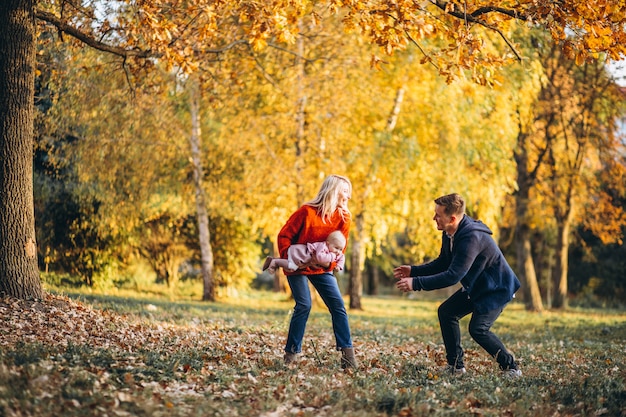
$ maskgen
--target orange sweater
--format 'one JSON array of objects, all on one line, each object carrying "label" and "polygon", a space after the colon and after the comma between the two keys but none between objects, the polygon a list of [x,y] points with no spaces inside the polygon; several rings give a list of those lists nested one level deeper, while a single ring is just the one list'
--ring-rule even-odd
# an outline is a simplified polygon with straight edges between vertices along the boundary
[{"label": "orange sweater", "polygon": [[[345,221],[338,210],[334,213],[331,219],[327,223],[323,223],[321,218],[317,213],[317,209],[307,205],[303,205],[293,213],[281,230],[278,235],[277,242],[278,247],[281,258],[287,259],[287,251],[289,246],[293,244],[305,244],[309,242],[314,242],[325,241],[330,233],[336,230],[341,230],[347,241],[348,237],[351,219],[349,213],[344,213]],[[286,273],[287,275],[302,274],[308,275],[332,271],[336,267],[336,262],[332,262],[328,269],[306,267],[308,268],[290,273]]]}]

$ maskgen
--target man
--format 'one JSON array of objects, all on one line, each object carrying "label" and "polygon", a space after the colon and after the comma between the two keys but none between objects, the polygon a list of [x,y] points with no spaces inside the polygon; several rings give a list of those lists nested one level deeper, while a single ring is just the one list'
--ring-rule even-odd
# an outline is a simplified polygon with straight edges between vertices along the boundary
[{"label": "man", "polygon": [[403,265],[394,269],[394,277],[398,279],[396,287],[404,292],[441,289],[460,282],[462,287],[445,301],[438,309],[439,322],[446,351],[447,365],[446,370],[453,374],[462,374],[466,372],[464,365],[459,322],[462,317],[472,313],[468,331],[476,342],[495,358],[504,374],[509,377],[518,377],[522,374],[512,354],[508,352],[499,338],[490,329],[503,310],[504,306],[511,301],[520,286],[520,282],[508,264],[492,236],[491,230],[484,224],[465,215],[465,202],[461,196],[455,193],[436,198],[434,219],[437,225],[437,229],[442,231],[442,246],[439,256],[431,262],[417,266]]}]

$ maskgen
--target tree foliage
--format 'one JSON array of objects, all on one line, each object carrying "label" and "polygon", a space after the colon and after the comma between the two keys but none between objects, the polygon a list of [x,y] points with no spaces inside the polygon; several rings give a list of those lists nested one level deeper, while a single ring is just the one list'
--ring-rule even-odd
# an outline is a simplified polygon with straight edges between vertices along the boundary
[{"label": "tree foliage", "polygon": [[[268,139],[283,138],[286,151],[275,160],[294,169],[290,173],[296,180],[295,194],[297,203],[303,202],[327,168],[342,171],[348,166],[329,158],[329,138],[336,136],[344,145],[347,130],[332,130],[323,114],[342,114],[319,112],[318,131],[311,130],[308,105],[318,84],[311,83],[307,71],[317,65],[321,75],[323,60],[307,62],[304,38],[316,26],[339,17],[347,29],[362,34],[389,55],[411,45],[419,51],[419,62],[435,68],[449,81],[467,77],[477,83],[495,86],[504,81],[496,69],[512,60],[524,61],[511,35],[521,24],[542,28],[558,43],[565,54],[580,64],[606,56],[616,60],[624,55],[624,6],[614,1],[597,1],[580,4],[571,0],[554,4],[528,0],[512,4],[504,1],[484,2],[433,1],[427,2],[347,1],[339,0],[317,3],[290,0],[259,3],[247,0],[179,2],[160,0],[139,3],[128,0],[113,2],[38,2],[36,8],[31,0],[12,0],[0,8],[2,23],[0,33],[1,56],[12,61],[0,60],[0,81],[8,83],[4,91],[28,91],[27,98],[32,98],[31,82],[34,76],[34,36],[11,37],[17,20],[25,22],[20,35],[34,32],[33,17],[40,23],[38,42],[62,41],[76,49],[72,52],[76,57],[82,44],[107,53],[106,57],[94,58],[98,74],[104,78],[106,69],[122,70],[112,78],[113,86],[129,85],[133,88],[155,87],[152,98],[161,101],[166,90],[158,91],[163,69],[183,77],[194,72],[216,90],[239,79],[235,64],[227,63],[225,52],[235,52],[249,57],[243,70],[261,65],[254,54],[265,54],[272,48],[287,51],[294,59],[287,74],[290,88],[275,96],[273,112],[282,108],[288,120],[278,127],[257,122]],[[98,173],[77,170],[78,178],[85,184],[96,185],[95,178],[107,171],[105,161],[115,158],[128,162],[116,166],[104,188],[88,187],[81,192],[93,198],[118,198],[107,205],[111,210],[102,212],[103,224],[116,230],[132,230],[132,224],[121,224],[133,210],[143,209],[134,190],[148,194],[160,187],[168,187],[168,177],[158,175],[158,164],[132,164],[143,154],[129,145],[143,128],[161,142],[174,145],[176,132],[166,132],[175,125],[162,123],[176,118],[160,114],[141,121],[136,116],[143,113],[131,106],[126,107],[118,88],[102,93],[110,105],[98,112],[100,102],[92,102],[87,111],[76,111],[75,120],[88,117],[111,121],[111,114],[129,123],[127,129],[116,131],[105,123],[90,125],[74,123],[81,128],[75,137],[107,137],[119,146],[103,143],[102,149],[90,153],[90,163],[103,169]],[[31,159],[26,140],[33,125],[32,105],[0,113],[3,132],[1,153],[6,167],[13,167],[14,182],[3,183],[2,194],[11,197],[26,195],[21,211],[28,215],[32,207],[30,185],[32,167],[18,161]],[[36,281],[33,256],[21,253],[7,253],[0,258],[18,260],[17,274],[2,275],[3,288],[10,288],[15,283]],[[360,143],[375,138],[371,145],[380,146],[386,118],[372,112],[373,119],[362,119],[363,125],[372,129],[369,135],[356,131]],[[7,240],[32,253],[34,237],[12,230]],[[133,182],[143,168],[156,175],[147,188]],[[30,218],[13,213],[12,208],[3,203],[0,214],[9,216],[4,224],[12,224],[11,219]],[[332,89],[319,91],[329,105],[335,104]],[[383,96],[392,101],[400,86],[387,87]],[[384,68],[385,60],[371,52],[372,65]],[[392,181],[394,177],[383,170],[375,169],[381,180]],[[267,71],[260,71],[268,82],[266,92],[275,86]],[[149,100],[137,96],[138,108],[149,108]],[[23,80],[7,68],[25,68]],[[83,98],[77,94],[74,109],[81,109]],[[274,75],[285,69],[278,58]],[[364,168],[362,179],[371,178],[371,169]],[[28,89],[17,88],[24,80],[28,80]],[[388,113],[390,107],[381,106],[381,113]],[[184,169],[174,167],[174,171],[184,175]],[[220,114],[216,123],[223,123],[224,115]],[[180,164],[183,157],[167,163]],[[53,27],[59,36],[50,35]],[[72,72],[82,70],[72,65]],[[373,191],[372,196],[384,195]]]}]

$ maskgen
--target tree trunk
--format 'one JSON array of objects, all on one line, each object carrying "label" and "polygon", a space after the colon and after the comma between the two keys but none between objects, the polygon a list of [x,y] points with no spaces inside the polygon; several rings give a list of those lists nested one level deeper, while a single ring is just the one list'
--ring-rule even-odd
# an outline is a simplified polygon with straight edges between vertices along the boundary
[{"label": "tree trunk", "polygon": [[[352,250],[351,255],[351,265],[349,277],[349,290],[350,300],[349,304],[351,309],[362,309],[361,300],[363,285],[362,273],[363,269],[365,248],[364,243],[366,238],[365,227],[365,217],[367,209],[367,199],[372,189],[371,184],[375,184],[379,163],[377,157],[373,155],[366,179],[366,184],[360,196],[361,210],[354,217],[355,232],[351,241]],[[404,85],[397,89],[393,107],[388,118],[385,130],[385,134],[381,138],[378,146],[380,154],[386,145],[396,125],[399,113],[403,102],[404,90]]]},{"label": "tree trunk", "polygon": [[547,253],[546,255],[547,259],[545,266],[545,282],[546,306],[549,310],[552,308],[553,298],[553,273],[555,265],[554,259],[555,257],[555,250],[551,247],[546,249]]},{"label": "tree trunk", "polygon": [[569,236],[572,219],[573,217],[572,210],[569,210],[567,215],[564,221],[558,223],[558,238],[556,252],[556,268],[555,278],[557,281],[555,286],[556,292],[555,290],[552,306],[555,308],[568,308],[568,300],[567,296],[568,290],[568,282],[567,278],[568,274],[568,262]]},{"label": "tree trunk", "polygon": [[[304,54],[304,36],[298,36],[296,43],[298,54],[296,58],[296,64],[298,69],[297,78],[297,99],[295,113],[296,130],[295,131],[295,154],[296,158],[295,163],[296,179],[296,189],[297,207],[301,206],[305,200],[304,189],[304,185],[301,179],[304,178],[304,171],[305,165],[304,156],[306,152],[306,119],[307,115],[306,110],[308,99],[305,88],[306,76]],[[303,30],[303,23],[301,19],[298,24],[300,29]]]},{"label": "tree trunk", "polygon": [[23,299],[41,299],[43,295],[37,262],[37,249],[35,235],[33,180],[34,96],[36,31],[33,0],[3,0],[0,4],[0,216],[0,295],[6,295]]},{"label": "tree trunk", "polygon": [[379,294],[380,270],[376,264],[372,261],[368,262],[366,261],[366,267],[365,269],[367,273],[368,282],[367,293],[368,295],[375,296]]},{"label": "tree trunk", "polygon": [[514,155],[517,166],[517,177],[518,189],[515,194],[516,208],[516,256],[517,272],[521,279],[525,304],[528,310],[537,311],[543,311],[543,305],[538,285],[531,249],[530,228],[528,224],[528,205],[530,190],[532,179],[527,170],[528,158],[525,140],[526,136],[521,129],[518,135],[518,146]]},{"label": "tree trunk", "polygon": [[202,185],[203,171],[201,162],[200,143],[201,132],[200,125],[198,87],[194,80],[190,80],[191,84],[190,91],[190,108],[192,124],[192,129],[190,140],[193,168],[193,174],[196,196],[197,219],[199,232],[199,240],[201,252],[201,266],[203,281],[203,301],[215,301],[214,268],[213,254],[210,239],[209,220],[206,205],[205,193]]},{"label": "tree trunk", "polygon": [[533,311],[543,311],[543,305],[539,289],[531,250],[531,246],[529,232],[524,224],[519,226],[517,233],[517,255],[518,273],[521,272],[520,276],[522,283],[524,295],[524,299],[527,309]]},{"label": "tree trunk", "polygon": [[351,241],[351,258],[348,290],[349,296],[349,309],[362,309],[361,298],[363,290],[362,271],[361,265],[363,257],[362,258],[363,247],[362,243],[363,227],[363,215],[360,214],[355,217],[354,226],[353,238]]}]

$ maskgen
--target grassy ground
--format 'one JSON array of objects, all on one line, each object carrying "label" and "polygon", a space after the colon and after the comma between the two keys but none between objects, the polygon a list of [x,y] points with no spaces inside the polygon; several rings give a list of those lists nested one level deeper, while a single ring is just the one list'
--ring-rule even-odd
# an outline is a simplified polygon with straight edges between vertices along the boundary
[{"label": "grassy ground", "polygon": [[518,304],[509,306],[493,328],[520,362],[525,376],[515,380],[502,379],[494,362],[470,339],[463,321],[468,374],[455,378],[438,372],[445,359],[436,318],[437,301],[401,298],[363,298],[364,311],[348,311],[361,369],[342,371],[334,345],[329,314],[323,307],[315,307],[306,332],[303,357],[296,367],[282,365],[282,351],[292,303],[281,295],[259,292],[216,303],[178,302],[153,299],[80,294],[50,295],[41,303],[0,298],[0,416],[404,416],[439,416],[462,415],[497,416],[626,416],[626,313],[613,311],[572,310],[565,312],[528,313]]}]

